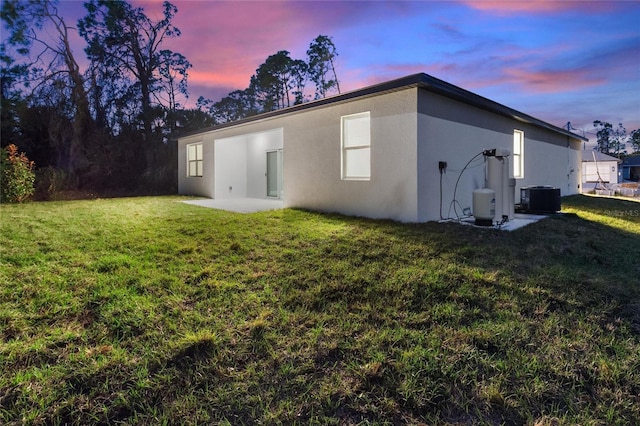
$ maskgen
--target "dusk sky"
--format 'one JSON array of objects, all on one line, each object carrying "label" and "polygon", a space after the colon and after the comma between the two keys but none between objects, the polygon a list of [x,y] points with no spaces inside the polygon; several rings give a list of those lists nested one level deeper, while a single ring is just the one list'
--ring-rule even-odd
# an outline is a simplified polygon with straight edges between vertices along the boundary
[{"label": "dusk sky", "polygon": [[[337,72],[342,92],[419,72],[423,72],[559,126],[565,126],[569,120],[574,127],[591,132],[594,119],[622,124],[630,131],[640,127],[640,1],[375,1],[253,1],[173,0],[179,10],[173,22],[182,32],[182,36],[168,42],[165,46],[186,56],[193,66],[189,74],[190,107],[201,95],[216,101],[233,90],[246,88],[257,67],[270,55],[285,49],[296,59],[306,59],[306,51],[311,41],[320,34],[330,36],[338,50]],[[162,1],[133,1],[151,17],[160,18]],[[62,12],[69,15],[70,24],[85,12],[78,1],[62,3]]]}]

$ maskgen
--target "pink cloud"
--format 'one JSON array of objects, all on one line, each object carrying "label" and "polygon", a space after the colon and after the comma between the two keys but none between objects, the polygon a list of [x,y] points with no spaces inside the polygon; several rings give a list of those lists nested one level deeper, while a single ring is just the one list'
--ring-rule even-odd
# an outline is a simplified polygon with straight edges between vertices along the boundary
[{"label": "pink cloud", "polygon": [[199,86],[212,86],[212,83],[215,83],[215,86],[234,87],[244,87],[248,86],[248,80],[242,75],[228,71],[216,72],[195,70],[189,72],[189,82]]},{"label": "pink cloud", "polygon": [[517,1],[491,0],[470,0],[462,2],[473,9],[505,15],[521,13],[536,14],[549,14],[574,10],[584,12],[590,12],[594,13],[609,10],[614,7],[613,2],[599,1],[577,1],[555,0],[539,0]]},{"label": "pink cloud", "polygon": [[[362,23],[366,25],[393,15],[405,15],[411,11],[405,3],[387,2],[376,2],[366,3],[347,1],[333,2],[309,1],[194,1],[172,0],[173,4],[179,9],[172,23],[182,31],[180,38],[166,40],[164,47],[183,54],[193,65],[189,72],[189,84],[204,89],[209,93],[246,88],[257,67],[269,56],[281,50],[288,50],[292,58],[306,60],[306,51],[314,38],[321,34],[333,37],[345,28]],[[338,59],[339,77],[343,91],[355,89],[384,80],[385,75],[365,76],[356,69],[349,71],[340,67],[341,55]],[[146,14],[156,20],[161,18],[162,0],[137,0],[133,5],[143,8]],[[333,39],[340,52],[343,46],[341,41]],[[353,81],[347,76],[347,72],[355,77]]]},{"label": "pink cloud", "polygon": [[537,70],[530,64],[506,65],[507,60],[497,60],[492,64],[488,65],[478,62],[473,62],[463,65],[447,62],[426,64],[422,63],[413,63],[388,65],[378,69],[370,70],[364,75],[349,74],[349,79],[357,82],[363,86],[379,83],[379,82],[416,73],[424,72],[468,90],[476,90],[492,86],[515,85],[530,93],[560,93],[578,90],[589,87],[605,84],[607,80],[591,73],[586,69],[548,70]]},{"label": "pink cloud", "polygon": [[[213,2],[177,1],[173,2],[179,9],[173,22],[182,32],[181,37],[168,41],[165,46],[186,56],[193,66],[190,72],[190,81],[197,82],[201,85],[246,88],[256,69],[270,55],[282,50],[288,50],[294,59],[306,59],[306,50],[313,39],[320,34],[332,36],[328,31],[334,28],[359,9],[353,2],[327,4],[300,2],[262,1],[242,2],[218,1]],[[161,6],[157,3],[139,2],[146,9],[161,10]]]},{"label": "pink cloud", "polygon": [[522,86],[527,91],[539,93],[551,93],[571,91],[606,83],[605,79],[596,77],[591,75],[585,70],[578,69],[574,70],[550,70],[536,71],[517,68],[505,68],[503,72],[506,82],[514,83]]}]

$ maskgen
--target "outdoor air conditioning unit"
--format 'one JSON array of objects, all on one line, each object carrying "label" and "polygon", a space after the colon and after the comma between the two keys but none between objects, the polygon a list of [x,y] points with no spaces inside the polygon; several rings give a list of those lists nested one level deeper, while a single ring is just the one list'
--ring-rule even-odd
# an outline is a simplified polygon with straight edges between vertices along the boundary
[{"label": "outdoor air conditioning unit", "polygon": [[554,213],[561,210],[560,190],[561,189],[549,186],[530,186],[521,188],[521,207],[523,211],[531,213]]}]

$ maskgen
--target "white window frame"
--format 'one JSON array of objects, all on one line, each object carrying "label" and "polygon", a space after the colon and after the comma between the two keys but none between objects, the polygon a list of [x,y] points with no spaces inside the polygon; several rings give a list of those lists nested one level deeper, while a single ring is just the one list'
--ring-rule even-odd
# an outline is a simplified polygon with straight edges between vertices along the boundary
[{"label": "white window frame", "polygon": [[513,142],[513,151],[512,155],[513,169],[513,178],[520,179],[524,178],[524,139],[525,141],[524,131],[514,129]]},{"label": "white window frame", "polygon": [[203,177],[203,143],[193,143],[186,146],[187,168],[186,173],[188,177]]},{"label": "white window frame", "polygon": [[[369,181],[371,177],[371,120],[370,111],[348,115],[341,117],[341,180],[348,180]],[[360,120],[366,118],[368,121],[368,128],[365,136],[359,138],[360,140],[355,143],[349,141],[348,123],[352,120]],[[367,163],[365,173],[355,174],[349,167],[348,159],[351,154],[363,156]]]}]

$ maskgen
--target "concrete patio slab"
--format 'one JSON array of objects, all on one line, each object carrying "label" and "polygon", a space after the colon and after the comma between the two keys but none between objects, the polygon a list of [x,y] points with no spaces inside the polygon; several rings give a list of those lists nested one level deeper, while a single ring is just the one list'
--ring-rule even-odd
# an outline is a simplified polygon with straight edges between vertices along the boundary
[{"label": "concrete patio slab", "polygon": [[[503,230],[508,231],[512,231],[521,228],[525,226],[543,219],[549,217],[549,215],[537,214],[533,214],[515,213],[513,219],[505,223],[500,226],[486,226],[487,229],[491,228]],[[464,219],[459,222],[462,224],[475,226],[475,220],[472,216],[471,218]]]},{"label": "concrete patio slab", "polygon": [[534,223],[545,218],[549,217],[549,215],[539,215],[529,214],[515,213],[513,219],[506,223],[502,225],[500,229],[504,230],[511,231],[521,228],[529,224]]}]

